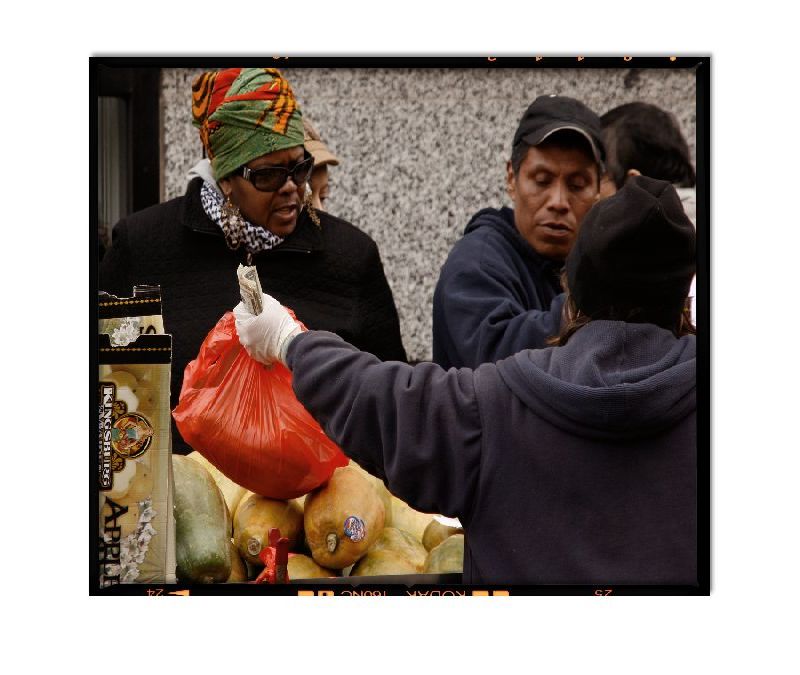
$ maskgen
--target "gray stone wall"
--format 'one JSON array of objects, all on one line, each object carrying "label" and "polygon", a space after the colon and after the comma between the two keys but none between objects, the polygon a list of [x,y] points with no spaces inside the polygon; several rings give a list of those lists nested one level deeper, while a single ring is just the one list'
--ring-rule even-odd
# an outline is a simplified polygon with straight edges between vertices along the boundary
[{"label": "gray stone wall", "polygon": [[[695,159],[695,108],[696,82],[694,70],[564,69],[283,69],[304,111],[342,162],[331,170],[331,195],[325,208],[363,229],[377,242],[399,312],[403,339],[410,359],[431,359],[431,312],[433,292],[442,263],[472,214],[483,207],[510,204],[504,189],[505,165],[509,155],[511,139],[522,112],[538,94],[555,93],[579,98],[600,114],[622,103],[640,100],[659,105],[676,115]],[[202,153],[198,135],[190,121],[191,83],[199,69],[164,69],[163,74],[163,199],[183,194],[187,172]]]}]

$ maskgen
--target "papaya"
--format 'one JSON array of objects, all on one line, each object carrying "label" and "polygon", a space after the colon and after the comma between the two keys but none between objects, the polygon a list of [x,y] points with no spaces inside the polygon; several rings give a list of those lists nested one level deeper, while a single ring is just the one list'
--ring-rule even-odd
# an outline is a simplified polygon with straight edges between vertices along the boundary
[{"label": "papaya", "polygon": [[426,560],[423,572],[429,574],[463,573],[464,539],[464,534],[455,534],[448,537],[441,543],[430,551]]},{"label": "papaya", "polygon": [[299,509],[301,513],[304,511],[305,495],[302,495],[302,496],[288,500],[294,503]]},{"label": "papaya", "polygon": [[303,515],[297,505],[291,501],[269,499],[252,493],[238,505],[234,521],[234,538],[238,551],[243,558],[254,565],[262,565],[258,555],[264,547],[269,545],[269,533],[272,528],[278,528],[282,537],[289,538],[289,550],[294,549],[302,533]]},{"label": "papaya", "polygon": [[391,551],[407,559],[416,568],[415,572],[421,572],[424,566],[427,555],[427,551],[419,541],[412,535],[402,530],[392,527],[385,527],[378,538],[369,549],[368,555],[377,551],[386,550]]},{"label": "papaya", "polygon": [[366,470],[354,461],[350,460],[349,466],[356,468],[370,483],[373,487],[384,505],[385,513],[385,518],[384,527],[388,527],[392,526],[391,519],[392,512],[391,507],[392,496],[382,480],[366,471]]},{"label": "papaya", "polygon": [[351,571],[349,576],[371,576],[413,574],[419,573],[419,569],[407,558],[396,551],[384,549],[369,552],[357,562]]},{"label": "papaya", "polygon": [[448,537],[454,534],[463,534],[463,529],[442,524],[433,518],[426,528],[423,534],[422,543],[426,550],[430,551],[444,541]]},{"label": "papaya", "polygon": [[325,578],[339,576],[338,571],[324,568],[319,565],[310,557],[302,554],[294,553],[290,553],[288,560],[288,573],[290,581],[294,580],[316,578]]},{"label": "papaya", "polygon": [[247,489],[237,484],[230,479],[201,454],[197,450],[185,456],[198,462],[206,468],[213,477],[224,497],[232,518],[235,516],[236,509],[243,496],[249,492]]},{"label": "papaya", "polygon": [[304,518],[305,535],[314,561],[325,568],[342,569],[353,563],[364,555],[383,529],[385,518],[385,510],[383,504],[373,488],[360,470],[350,466],[336,468],[328,482],[308,494],[305,501]]},{"label": "papaya", "polygon": [[209,472],[198,463],[184,456],[172,455],[174,481],[174,508],[176,543],[176,576],[182,582],[207,583],[224,582],[229,578],[232,566],[230,551],[230,516],[223,496]]},{"label": "papaya", "polygon": [[238,511],[239,507],[247,501],[249,497],[256,494],[249,490],[246,490],[239,501],[235,508],[232,512],[232,519],[235,526],[236,519],[238,515]]},{"label": "papaya", "polygon": [[231,538],[229,541],[229,548],[231,552],[231,557],[232,563],[231,572],[227,580],[227,583],[246,583],[248,580],[248,575],[247,568]]},{"label": "papaya", "polygon": [[391,508],[392,514],[391,518],[392,526],[410,533],[421,542],[423,537],[424,531],[432,518],[433,514],[422,513],[415,510],[402,500],[392,494],[391,499]]}]

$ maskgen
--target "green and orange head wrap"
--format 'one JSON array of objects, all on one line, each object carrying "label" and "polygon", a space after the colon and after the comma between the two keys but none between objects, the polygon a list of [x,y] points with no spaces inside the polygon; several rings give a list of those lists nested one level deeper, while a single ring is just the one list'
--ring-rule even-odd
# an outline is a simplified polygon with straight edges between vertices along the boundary
[{"label": "green and orange head wrap", "polygon": [[275,68],[236,68],[200,74],[192,84],[192,105],[193,125],[199,128],[200,136],[217,179],[223,178],[253,159],[272,152],[304,145],[304,132],[301,112],[288,81]]}]

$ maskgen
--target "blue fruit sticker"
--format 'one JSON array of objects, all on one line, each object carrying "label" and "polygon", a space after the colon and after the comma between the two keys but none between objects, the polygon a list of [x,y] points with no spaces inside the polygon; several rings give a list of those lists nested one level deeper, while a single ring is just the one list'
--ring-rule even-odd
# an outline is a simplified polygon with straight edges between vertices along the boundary
[{"label": "blue fruit sticker", "polygon": [[355,516],[349,516],[344,523],[344,533],[352,542],[358,542],[364,539],[366,535],[366,529],[364,521]]}]

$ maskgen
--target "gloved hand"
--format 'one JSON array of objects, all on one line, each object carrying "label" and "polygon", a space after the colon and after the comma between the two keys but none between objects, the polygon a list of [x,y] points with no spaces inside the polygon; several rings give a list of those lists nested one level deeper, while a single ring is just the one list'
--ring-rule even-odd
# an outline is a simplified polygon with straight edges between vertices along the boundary
[{"label": "gloved hand", "polygon": [[235,325],[240,342],[251,357],[260,362],[266,364],[279,361],[285,364],[286,352],[292,338],[303,331],[303,326],[293,318],[289,311],[270,295],[262,294],[263,310],[261,314],[257,316],[252,315],[241,301],[234,309]]}]

